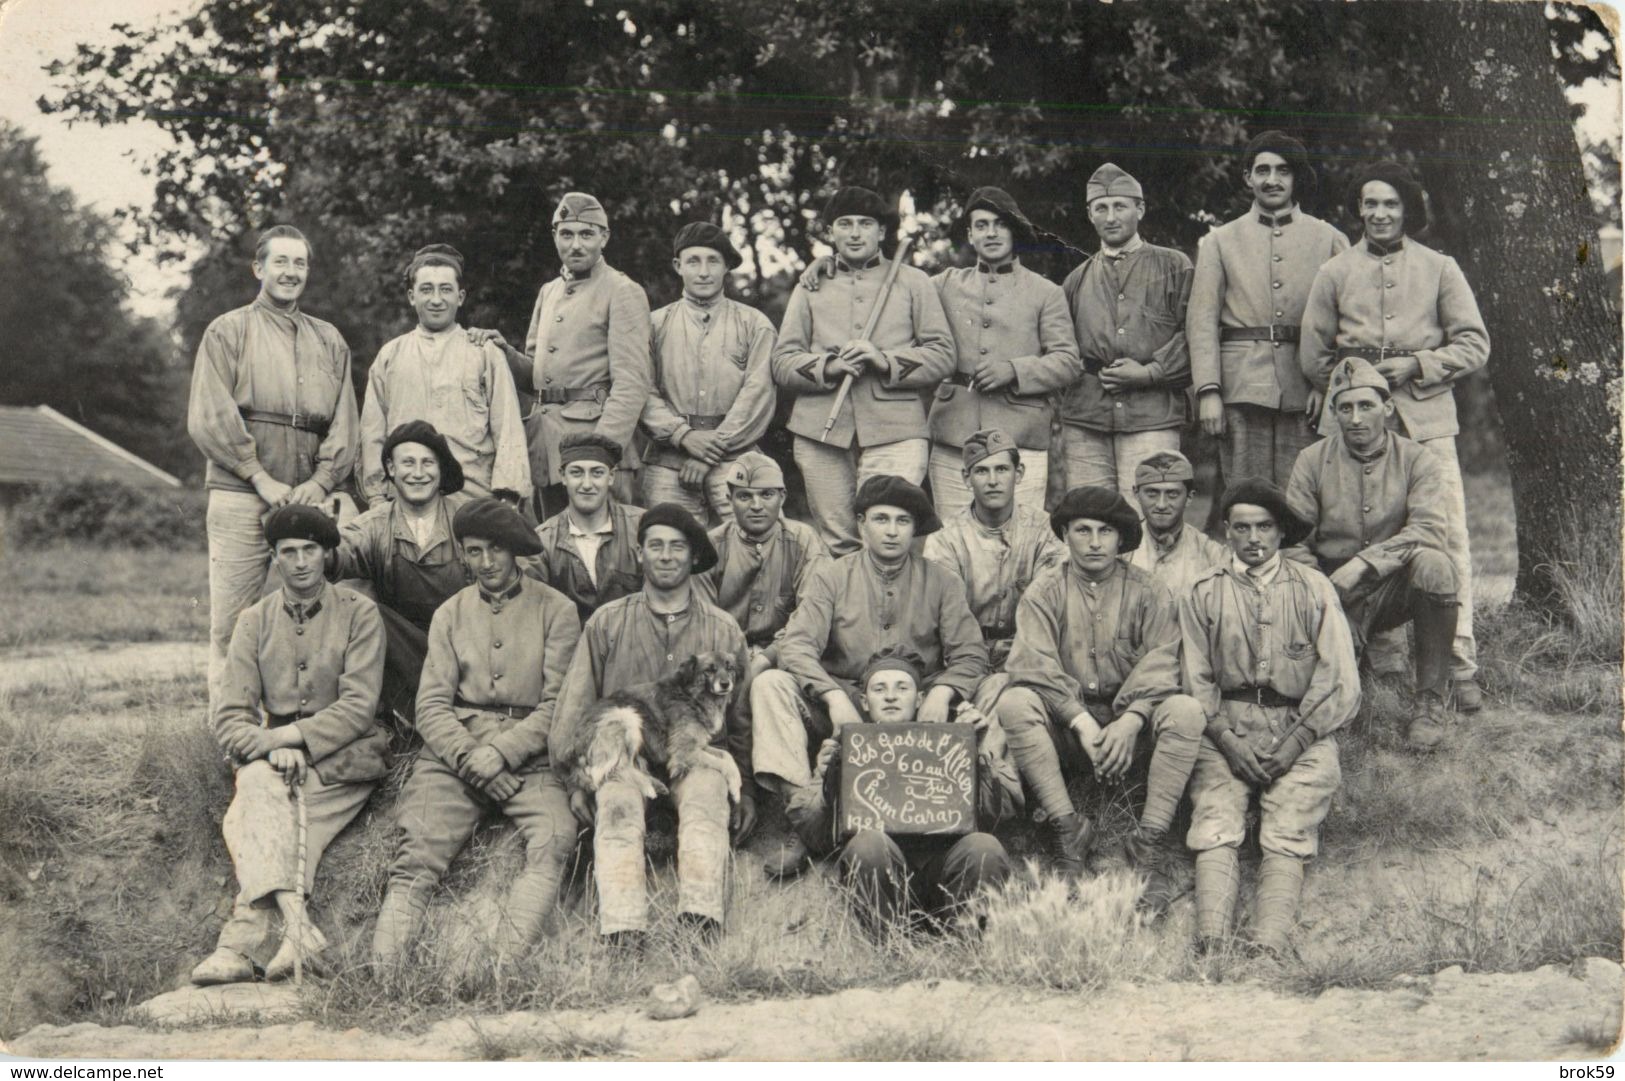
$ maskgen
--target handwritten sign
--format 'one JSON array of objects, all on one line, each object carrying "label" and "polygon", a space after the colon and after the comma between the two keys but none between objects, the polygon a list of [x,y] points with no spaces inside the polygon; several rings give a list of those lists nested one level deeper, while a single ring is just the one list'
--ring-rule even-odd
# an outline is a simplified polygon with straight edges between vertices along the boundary
[{"label": "handwritten sign", "polygon": [[839,814],[843,836],[866,828],[904,835],[960,835],[975,831],[976,759],[974,726],[966,724],[879,723],[846,727],[841,734]]}]

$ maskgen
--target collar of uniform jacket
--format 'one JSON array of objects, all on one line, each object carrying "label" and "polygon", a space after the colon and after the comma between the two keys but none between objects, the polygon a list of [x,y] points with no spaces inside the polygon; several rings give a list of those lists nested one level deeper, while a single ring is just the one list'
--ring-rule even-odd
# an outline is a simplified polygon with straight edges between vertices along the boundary
[{"label": "collar of uniform jacket", "polygon": [[296,624],[303,624],[316,616],[322,610],[322,600],[325,595],[325,582],[322,589],[314,598],[307,602],[300,602],[294,599],[284,591],[283,598],[283,606],[284,610]]},{"label": "collar of uniform jacket", "polygon": [[580,272],[574,272],[567,268],[561,269],[561,278],[567,282],[588,280],[602,264],[601,259],[585,270]]},{"label": "collar of uniform jacket", "polygon": [[1273,216],[1263,212],[1258,212],[1257,219],[1261,225],[1273,227],[1280,227],[1290,224],[1293,220],[1293,211],[1289,209]]},{"label": "collar of uniform jacket", "polygon": [[1364,241],[1369,253],[1376,256],[1390,255],[1401,251],[1404,246],[1404,238],[1400,237],[1390,244],[1386,244],[1366,236]]},{"label": "collar of uniform jacket", "polygon": [[1386,454],[1394,437],[1390,430],[1384,437],[1371,451],[1364,453],[1359,452],[1344,439],[1343,443],[1344,447],[1354,459],[1364,462],[1371,462],[1379,459]]},{"label": "collar of uniform jacket", "polygon": [[881,256],[877,254],[860,266],[854,265],[838,255],[835,260],[835,266],[838,271],[851,272],[873,268],[881,263]]},{"label": "collar of uniform jacket", "polygon": [[523,584],[523,577],[521,576],[510,589],[504,591],[500,594],[491,594],[482,587],[478,587],[481,600],[499,611],[502,604],[516,597],[521,593]]},{"label": "collar of uniform jacket", "polygon": [[984,274],[1012,274],[1019,260],[1013,258],[996,267],[978,259],[976,266],[978,272]]},{"label": "collar of uniform jacket", "polygon": [[254,304],[265,313],[286,321],[294,322],[301,313],[297,301],[285,308],[275,304],[262,292],[256,295]]},{"label": "collar of uniform jacket", "polygon": [[1101,254],[1107,258],[1116,260],[1137,252],[1145,246],[1145,241],[1137,232],[1131,239],[1120,248],[1115,249],[1102,245]]}]

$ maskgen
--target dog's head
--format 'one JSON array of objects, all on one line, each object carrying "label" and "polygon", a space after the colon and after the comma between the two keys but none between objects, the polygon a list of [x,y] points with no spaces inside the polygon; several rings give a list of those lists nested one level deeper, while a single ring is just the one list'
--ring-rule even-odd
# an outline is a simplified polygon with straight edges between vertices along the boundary
[{"label": "dog's head", "polygon": [[731,696],[741,676],[739,665],[736,658],[730,654],[718,651],[705,651],[688,659],[679,670],[679,677],[683,684],[697,693],[725,700]]}]

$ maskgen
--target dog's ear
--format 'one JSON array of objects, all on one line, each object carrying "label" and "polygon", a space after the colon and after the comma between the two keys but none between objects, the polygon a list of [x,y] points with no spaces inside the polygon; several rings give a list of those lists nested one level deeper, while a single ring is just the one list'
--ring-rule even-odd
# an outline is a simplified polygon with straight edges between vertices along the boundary
[{"label": "dog's ear", "polygon": [[692,684],[695,680],[700,669],[700,655],[692,655],[682,663],[676,673],[676,679],[685,684]]}]

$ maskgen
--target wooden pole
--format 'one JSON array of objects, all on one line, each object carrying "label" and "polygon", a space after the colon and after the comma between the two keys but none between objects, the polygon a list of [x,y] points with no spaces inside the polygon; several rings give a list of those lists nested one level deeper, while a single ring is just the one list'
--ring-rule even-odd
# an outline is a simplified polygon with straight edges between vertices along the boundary
[{"label": "wooden pole", "polygon": [[[861,336],[863,340],[871,340],[901,266],[912,243],[913,237],[905,237],[900,242],[883,282],[878,296],[870,312]],[[820,436],[820,441],[827,443],[854,382],[854,376],[849,373],[843,379],[839,387],[833,404]]]}]

